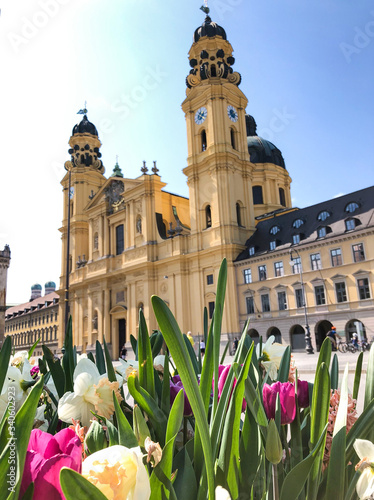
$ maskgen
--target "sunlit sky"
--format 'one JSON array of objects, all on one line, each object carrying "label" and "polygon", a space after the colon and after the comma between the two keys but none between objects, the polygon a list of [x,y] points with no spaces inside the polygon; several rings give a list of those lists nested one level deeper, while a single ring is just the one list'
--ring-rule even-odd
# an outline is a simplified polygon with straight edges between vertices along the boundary
[{"label": "sunlit sky", "polygon": [[[8,304],[29,301],[31,284],[54,280],[58,286],[61,267],[61,242],[59,230],[62,218],[62,180],[72,126],[81,118],[77,113],[87,100],[88,118],[98,127],[106,175],[111,174],[117,155],[125,177],[138,177],[144,159],[150,168],[155,159],[168,190],[188,197],[188,190],[182,170],[186,166],[187,148],[185,120],[180,106],[185,96],[185,79],[190,69],[187,56],[194,31],[204,21],[204,14],[199,10],[202,0],[174,1],[166,0],[2,0],[0,23],[1,104],[0,109],[1,169],[0,194],[0,250],[6,242],[11,246],[12,258],[8,276]],[[256,118],[259,134],[277,145],[282,152],[292,180],[291,191],[294,206],[305,207],[373,184],[373,145],[374,123],[373,85],[374,67],[374,6],[370,0],[317,0],[310,2],[297,0],[209,0],[212,19],[225,28],[236,59],[234,69],[242,74],[241,88],[249,100],[247,111]]]}]

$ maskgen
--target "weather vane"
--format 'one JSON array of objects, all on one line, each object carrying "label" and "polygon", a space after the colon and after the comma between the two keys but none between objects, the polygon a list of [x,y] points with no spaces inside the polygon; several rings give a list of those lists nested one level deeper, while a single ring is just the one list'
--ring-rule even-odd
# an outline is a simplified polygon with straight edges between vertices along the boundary
[{"label": "weather vane", "polygon": [[204,0],[204,5],[200,7],[200,11],[201,9],[204,13],[208,15],[210,11],[209,7],[208,6],[208,0]]},{"label": "weather vane", "polygon": [[88,113],[87,106],[87,101],[85,101],[85,104],[83,109],[79,110],[77,114],[82,114],[84,115]]}]

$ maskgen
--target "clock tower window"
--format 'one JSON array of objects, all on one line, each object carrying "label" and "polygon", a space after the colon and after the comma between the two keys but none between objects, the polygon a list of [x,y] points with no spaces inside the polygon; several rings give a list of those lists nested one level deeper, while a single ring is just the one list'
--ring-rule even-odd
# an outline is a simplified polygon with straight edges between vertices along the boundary
[{"label": "clock tower window", "polygon": [[253,186],[252,190],[253,194],[253,202],[255,205],[262,204],[263,204],[263,197],[262,186]]},{"label": "clock tower window", "polygon": [[206,228],[208,228],[212,227],[211,206],[209,205],[208,205],[205,210],[206,220]]},{"label": "clock tower window", "polygon": [[285,193],[283,188],[279,188],[279,192],[280,204],[285,207],[286,205],[285,197]]},{"label": "clock tower window", "polygon": [[242,227],[241,214],[241,208],[239,203],[236,203],[236,209],[237,223],[239,227]]},{"label": "clock tower window", "polygon": [[206,131],[204,130],[202,130],[201,135],[201,151],[204,152],[206,151],[207,147],[207,138]]},{"label": "clock tower window", "polygon": [[232,147],[232,148],[236,150],[237,149],[236,144],[236,134],[234,129],[232,128],[230,128],[231,143]]}]

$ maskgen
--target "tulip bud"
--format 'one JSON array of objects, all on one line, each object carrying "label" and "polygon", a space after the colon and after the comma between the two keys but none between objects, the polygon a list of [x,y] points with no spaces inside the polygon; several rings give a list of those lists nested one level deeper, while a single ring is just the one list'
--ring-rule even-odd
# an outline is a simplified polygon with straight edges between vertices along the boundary
[{"label": "tulip bud", "polygon": [[277,428],[274,420],[272,418],[269,423],[268,428],[266,443],[265,451],[267,460],[274,465],[278,464],[281,460],[283,455],[283,451],[281,442]]},{"label": "tulip bud", "polygon": [[103,428],[97,421],[93,421],[90,426],[85,439],[85,447],[89,450],[90,454],[92,454],[103,449],[107,447],[107,440],[105,432]]}]

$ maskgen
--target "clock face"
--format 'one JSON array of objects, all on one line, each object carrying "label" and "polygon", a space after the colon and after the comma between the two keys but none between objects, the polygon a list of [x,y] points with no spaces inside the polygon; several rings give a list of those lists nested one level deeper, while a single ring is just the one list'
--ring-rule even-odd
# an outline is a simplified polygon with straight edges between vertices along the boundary
[{"label": "clock face", "polygon": [[232,122],[237,122],[238,118],[238,113],[235,108],[231,105],[230,104],[227,108],[227,112],[229,117]]},{"label": "clock face", "polygon": [[207,109],[204,107],[202,107],[198,109],[195,114],[195,123],[199,125],[203,123],[205,120],[207,116]]}]

